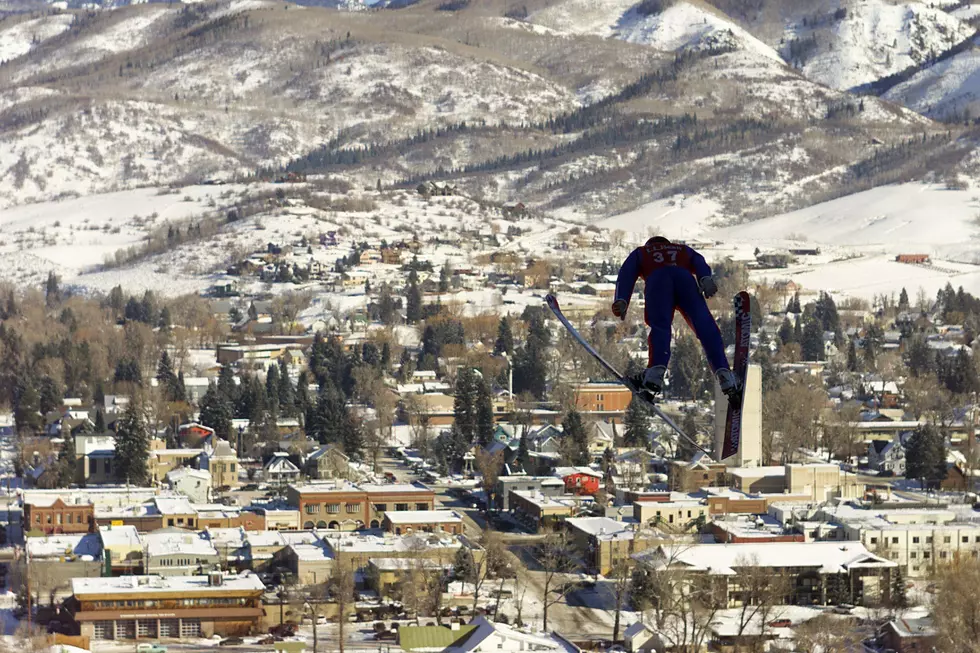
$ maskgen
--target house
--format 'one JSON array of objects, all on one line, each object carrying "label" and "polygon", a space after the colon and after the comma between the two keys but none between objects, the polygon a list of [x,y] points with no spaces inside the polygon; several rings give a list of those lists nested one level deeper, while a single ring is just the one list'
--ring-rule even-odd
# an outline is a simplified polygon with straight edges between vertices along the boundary
[{"label": "house", "polygon": [[895,258],[895,262],[910,264],[926,264],[930,262],[930,256],[927,254],[898,254]]},{"label": "house", "polygon": [[445,653],[514,653],[530,651],[541,653],[580,653],[580,649],[568,640],[554,632],[550,634],[530,633],[511,626],[493,622],[479,615],[468,624],[475,627],[465,638],[461,638],[445,649]]},{"label": "house", "polygon": [[289,460],[289,454],[285,452],[274,452],[272,456],[265,464],[262,471],[264,479],[271,482],[285,483],[297,480],[300,475],[300,471],[298,467]]},{"label": "house", "polygon": [[640,621],[636,621],[626,628],[623,634],[624,646],[629,653],[648,653],[661,650],[659,645],[660,641],[653,630],[648,626]]},{"label": "house", "polygon": [[560,467],[556,468],[554,474],[557,478],[561,478],[564,484],[566,493],[570,494],[587,495],[594,496],[600,489],[603,476],[602,474],[588,467],[580,466],[578,467]]},{"label": "house", "polygon": [[178,426],[177,431],[178,440],[181,446],[193,449],[201,447],[205,439],[215,436],[215,431],[211,428],[195,422],[183,424]]},{"label": "house", "polygon": [[211,474],[212,480],[212,486],[216,489],[232,489],[240,487],[238,457],[234,449],[229,442],[213,437],[204,442],[200,468],[208,470]]},{"label": "house", "polygon": [[304,466],[304,471],[310,478],[315,480],[344,479],[350,480],[350,460],[340,447],[331,444],[322,446],[307,457]]},{"label": "house", "polygon": [[877,639],[882,650],[891,650],[897,653],[924,653],[937,650],[938,639],[936,629],[930,616],[915,618],[906,618],[896,617],[887,622],[880,628]]},{"label": "house", "polygon": [[889,441],[883,440],[872,440],[868,446],[868,466],[872,469],[882,473],[898,476],[905,476],[905,448],[903,444],[904,439],[901,434],[896,434],[893,440]]},{"label": "house", "polygon": [[49,494],[26,498],[24,502],[24,515],[25,533],[38,532],[47,535],[62,533],[86,533],[93,532],[95,527],[95,509],[93,504],[84,497],[80,496],[69,497],[67,501],[60,496]]},{"label": "house", "polygon": [[113,468],[113,464],[115,457],[115,438],[112,433],[106,434],[82,434],[75,436],[76,467],[75,480],[87,485],[92,485],[113,483],[117,481]]},{"label": "house", "polygon": [[551,476],[511,475],[513,476],[503,476],[498,479],[494,495],[497,510],[508,511],[512,508],[510,493],[515,490],[524,490],[530,492],[536,492],[546,496],[556,497],[564,494],[564,483],[561,479]]},{"label": "house", "polygon": [[209,471],[182,467],[170,471],[166,474],[165,481],[170,489],[186,496],[194,503],[209,503],[211,499],[212,480]]},{"label": "house", "polygon": [[473,625],[462,625],[458,623],[454,623],[449,626],[436,625],[432,626],[418,626],[406,625],[397,630],[397,643],[400,648],[407,651],[423,650],[427,652],[434,650],[443,650],[453,645],[458,641],[467,637],[477,627]]},{"label": "house", "polygon": [[669,487],[672,491],[685,492],[693,492],[702,487],[727,485],[727,466],[722,463],[716,463],[707,458],[702,452],[698,452],[690,461],[682,460],[674,460],[670,461],[668,472]]}]

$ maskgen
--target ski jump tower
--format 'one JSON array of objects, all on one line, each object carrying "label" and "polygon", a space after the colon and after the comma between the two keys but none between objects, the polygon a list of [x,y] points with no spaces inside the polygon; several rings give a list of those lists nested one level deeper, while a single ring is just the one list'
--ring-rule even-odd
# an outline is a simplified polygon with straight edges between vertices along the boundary
[{"label": "ski jump tower", "polygon": [[[761,432],[762,428],[762,402],[761,367],[757,364],[749,364],[747,369],[743,403],[741,440],[736,454],[722,461],[732,467],[752,467],[760,465],[762,458]],[[727,396],[722,393],[717,382],[715,382],[714,452],[722,452],[728,405]]]}]

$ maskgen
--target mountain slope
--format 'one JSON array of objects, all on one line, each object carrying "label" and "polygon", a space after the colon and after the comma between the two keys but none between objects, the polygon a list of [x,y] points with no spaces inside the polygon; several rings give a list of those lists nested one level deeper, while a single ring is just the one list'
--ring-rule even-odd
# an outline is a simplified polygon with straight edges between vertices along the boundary
[{"label": "mountain slope", "polygon": [[980,51],[969,50],[942,61],[918,73],[909,79],[889,90],[884,97],[889,100],[901,104],[925,115],[939,119],[950,119],[962,116],[977,115],[980,108]]}]

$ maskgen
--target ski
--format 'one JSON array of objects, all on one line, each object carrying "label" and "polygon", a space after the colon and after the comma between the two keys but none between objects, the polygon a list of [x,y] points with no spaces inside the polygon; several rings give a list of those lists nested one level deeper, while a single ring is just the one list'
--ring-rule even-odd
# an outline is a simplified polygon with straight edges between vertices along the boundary
[{"label": "ski", "polygon": [[674,431],[703,453],[710,457],[709,453],[699,445],[677,425],[675,421],[663,412],[647,391],[642,391],[635,387],[628,378],[623,375],[600,355],[584,337],[580,334],[563,313],[557,299],[554,295],[548,294],[546,298],[547,305],[559,321],[576,341],[591,355],[620,383],[629,389],[633,395],[646,403],[657,416],[661,419]]},{"label": "ski", "polygon": [[724,443],[721,458],[723,460],[738,453],[742,432],[742,417],[751,335],[751,298],[747,292],[741,291],[734,298],[735,330],[735,347],[732,371],[740,381],[741,387],[740,391],[734,396],[729,397],[726,419]]}]

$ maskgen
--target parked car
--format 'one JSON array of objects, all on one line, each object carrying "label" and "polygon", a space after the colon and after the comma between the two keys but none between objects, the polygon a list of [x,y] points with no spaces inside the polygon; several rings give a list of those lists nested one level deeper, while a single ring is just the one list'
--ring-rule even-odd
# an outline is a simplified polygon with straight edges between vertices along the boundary
[{"label": "parked car", "polygon": [[395,641],[397,636],[397,632],[392,630],[384,630],[386,631],[377,632],[374,637],[375,640],[380,641]]},{"label": "parked car", "polygon": [[136,653],[167,653],[167,647],[156,643],[139,643],[136,648]]},{"label": "parked car", "polygon": [[244,640],[240,637],[230,637],[222,640],[218,642],[218,646],[234,646],[243,644]]},{"label": "parked car", "polygon": [[294,636],[298,630],[298,626],[294,623],[287,622],[282,624],[276,625],[270,628],[269,633],[275,636],[286,637]]},{"label": "parked car", "polygon": [[784,618],[782,619],[777,619],[769,622],[768,626],[772,628],[787,628],[792,626],[792,620]]}]

